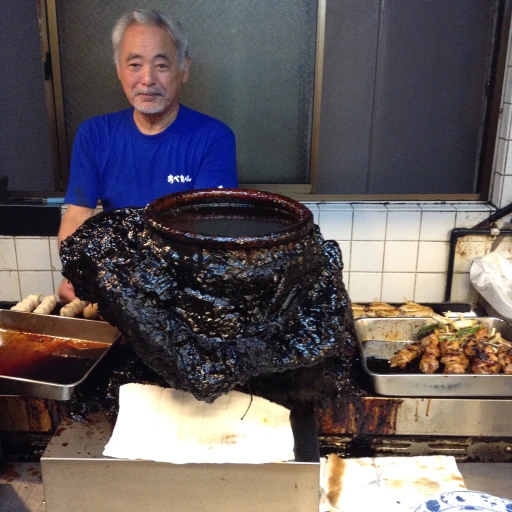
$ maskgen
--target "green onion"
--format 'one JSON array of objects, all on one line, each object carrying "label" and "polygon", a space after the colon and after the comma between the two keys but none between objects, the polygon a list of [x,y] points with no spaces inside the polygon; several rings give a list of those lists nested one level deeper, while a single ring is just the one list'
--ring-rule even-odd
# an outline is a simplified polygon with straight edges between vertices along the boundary
[{"label": "green onion", "polygon": [[431,324],[423,327],[419,329],[416,335],[416,339],[419,340],[424,337],[431,334],[438,328],[442,325],[438,323],[435,324]]}]

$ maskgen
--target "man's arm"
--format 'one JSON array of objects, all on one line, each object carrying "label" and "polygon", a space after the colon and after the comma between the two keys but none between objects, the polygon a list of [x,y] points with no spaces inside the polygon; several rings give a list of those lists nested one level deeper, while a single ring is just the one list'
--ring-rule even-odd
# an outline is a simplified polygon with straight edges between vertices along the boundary
[{"label": "man's arm", "polygon": [[74,233],[76,229],[84,223],[88,218],[92,217],[95,209],[91,208],[73,205],[69,205],[61,220],[58,236],[58,245],[59,249],[62,241],[69,236]]},{"label": "man's arm", "polygon": [[[68,205],[68,207],[62,218],[58,235],[58,248],[60,249],[61,242],[66,238],[75,232],[75,230],[85,222],[88,218],[92,217],[94,213],[94,209],[90,208],[73,205]],[[74,291],[70,282],[64,278],[59,287],[58,292],[60,300],[65,301],[72,301],[75,297]]]}]

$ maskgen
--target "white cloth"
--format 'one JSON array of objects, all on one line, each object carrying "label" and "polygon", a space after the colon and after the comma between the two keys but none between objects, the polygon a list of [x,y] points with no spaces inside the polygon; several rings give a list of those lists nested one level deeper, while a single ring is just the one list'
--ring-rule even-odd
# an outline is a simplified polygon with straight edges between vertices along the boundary
[{"label": "white cloth", "polygon": [[127,384],[120,387],[119,402],[119,413],[113,433],[102,455],[125,459],[140,459],[179,464],[190,463],[265,463],[294,460],[294,440],[287,409],[262,398],[254,396],[249,411],[250,395],[234,391],[220,397],[212,405],[199,401],[190,393],[152,385]]},{"label": "white cloth", "polygon": [[475,289],[480,293],[499,314],[507,318],[512,318],[512,260],[506,258],[497,252],[493,252],[474,260],[471,266],[470,273],[470,280]]},{"label": "white cloth", "polygon": [[342,459],[335,455],[330,455],[321,461],[320,491],[320,512],[359,512],[368,511],[391,512],[412,512],[430,497],[440,493],[467,489],[466,488],[453,456],[389,457],[350,459]]}]

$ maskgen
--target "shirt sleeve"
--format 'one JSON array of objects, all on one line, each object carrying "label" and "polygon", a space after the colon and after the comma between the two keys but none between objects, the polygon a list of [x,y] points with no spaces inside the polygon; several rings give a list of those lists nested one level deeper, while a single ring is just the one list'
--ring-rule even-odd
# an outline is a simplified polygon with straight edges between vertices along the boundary
[{"label": "shirt sleeve", "polygon": [[238,182],[236,160],[236,145],[234,133],[225,125],[225,129],[214,138],[209,146],[203,159],[195,179],[193,188],[197,189],[206,188],[238,188]]},{"label": "shirt sleeve", "polygon": [[92,145],[89,131],[86,124],[81,124],[74,139],[70,169],[70,177],[64,203],[91,208],[95,208],[99,197],[99,188],[98,169],[91,149]]}]

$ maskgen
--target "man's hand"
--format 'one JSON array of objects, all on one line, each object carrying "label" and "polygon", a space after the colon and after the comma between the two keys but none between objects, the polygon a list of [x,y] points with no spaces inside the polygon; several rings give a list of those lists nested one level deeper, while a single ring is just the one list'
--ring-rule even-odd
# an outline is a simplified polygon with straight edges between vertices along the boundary
[{"label": "man's hand", "polygon": [[70,302],[76,298],[72,284],[65,278],[64,278],[61,283],[59,287],[58,292],[59,300],[63,302]]},{"label": "man's hand", "polygon": [[[75,232],[75,230],[85,222],[88,218],[92,217],[94,213],[94,209],[72,205],[68,205],[68,207],[62,218],[58,236],[58,247],[60,250],[60,245],[63,240]],[[73,287],[69,281],[64,278],[58,289],[58,294],[60,301],[69,302],[76,298]]]}]

